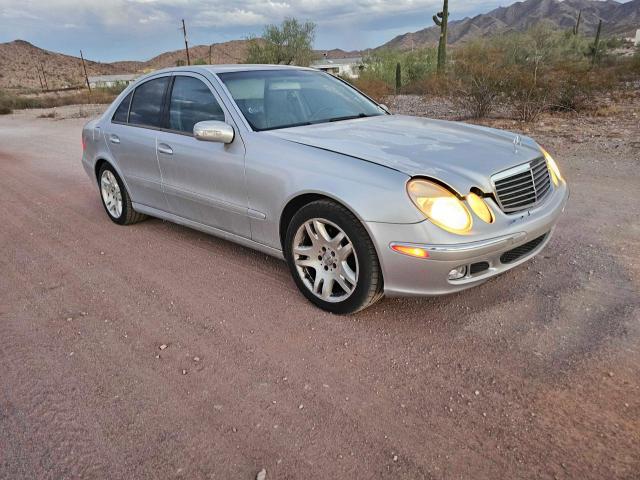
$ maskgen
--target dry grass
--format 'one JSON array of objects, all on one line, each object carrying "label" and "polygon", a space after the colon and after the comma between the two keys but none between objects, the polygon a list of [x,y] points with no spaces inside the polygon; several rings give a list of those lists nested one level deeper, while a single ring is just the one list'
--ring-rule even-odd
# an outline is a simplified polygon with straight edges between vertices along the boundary
[{"label": "dry grass", "polygon": [[104,89],[95,89],[90,93],[86,90],[69,93],[68,92],[39,95],[19,95],[13,94],[0,90],[0,114],[7,114],[14,110],[42,108],[53,108],[67,105],[90,104],[110,104],[117,96],[121,92],[122,88],[106,88]]}]

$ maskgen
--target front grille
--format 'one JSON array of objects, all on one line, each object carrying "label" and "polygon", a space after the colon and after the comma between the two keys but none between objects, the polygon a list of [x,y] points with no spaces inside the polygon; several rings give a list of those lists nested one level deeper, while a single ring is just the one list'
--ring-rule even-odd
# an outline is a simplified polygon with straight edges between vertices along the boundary
[{"label": "front grille", "polygon": [[547,234],[545,234],[513,249],[506,252],[501,255],[500,260],[503,264],[507,264],[512,263],[535,250],[544,240]]},{"label": "front grille", "polygon": [[541,157],[527,164],[516,167],[495,175],[492,178],[495,188],[496,197],[500,206],[505,213],[513,213],[527,209],[535,205],[546,197],[549,193],[551,189],[551,179],[545,159]]}]

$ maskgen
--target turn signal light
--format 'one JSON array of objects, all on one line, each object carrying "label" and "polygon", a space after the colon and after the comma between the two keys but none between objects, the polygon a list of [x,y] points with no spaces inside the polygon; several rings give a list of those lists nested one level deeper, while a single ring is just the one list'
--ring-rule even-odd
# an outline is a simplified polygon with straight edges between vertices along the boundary
[{"label": "turn signal light", "polygon": [[428,258],[429,254],[427,250],[418,247],[414,247],[402,245],[391,245],[391,249],[399,253],[417,258]]}]

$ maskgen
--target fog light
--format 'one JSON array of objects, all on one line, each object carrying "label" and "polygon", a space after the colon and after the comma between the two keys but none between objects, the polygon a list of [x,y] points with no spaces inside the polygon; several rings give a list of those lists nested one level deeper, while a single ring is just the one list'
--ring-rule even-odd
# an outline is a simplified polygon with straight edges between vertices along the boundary
[{"label": "fog light", "polygon": [[466,274],[467,268],[466,266],[460,266],[450,271],[448,275],[449,280],[455,280],[463,278]]}]

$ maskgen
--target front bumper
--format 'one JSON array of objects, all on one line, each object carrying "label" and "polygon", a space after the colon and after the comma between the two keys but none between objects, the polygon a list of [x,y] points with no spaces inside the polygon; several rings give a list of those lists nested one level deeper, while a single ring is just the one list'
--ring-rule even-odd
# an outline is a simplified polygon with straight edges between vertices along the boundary
[{"label": "front bumper", "polygon": [[[552,192],[542,203],[532,210],[511,215],[503,214],[495,204],[491,205],[496,218],[494,224],[481,226],[473,235],[457,236],[445,232],[427,220],[416,224],[395,224],[368,222],[367,227],[376,246],[384,278],[385,294],[392,296],[431,296],[452,293],[480,284],[490,278],[526,262],[537,254],[548,244],[558,219],[565,207],[569,194],[567,186],[563,183]],[[430,257],[422,259],[401,254],[391,249],[392,244],[417,246],[428,251]],[[513,260],[505,263],[503,254],[523,245],[524,254]],[[467,266],[467,273],[462,279],[449,280],[449,271],[461,266]],[[470,273],[470,265],[482,265],[486,267],[474,273]],[[540,239],[531,250],[524,248],[536,239]]]}]

